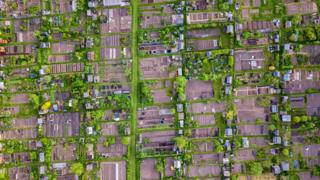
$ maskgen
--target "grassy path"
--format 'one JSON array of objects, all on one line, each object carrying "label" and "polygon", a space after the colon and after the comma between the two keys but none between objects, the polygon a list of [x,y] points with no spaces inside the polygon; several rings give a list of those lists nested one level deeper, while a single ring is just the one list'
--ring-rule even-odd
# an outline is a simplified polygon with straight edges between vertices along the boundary
[{"label": "grassy path", "polygon": [[137,111],[138,99],[138,95],[139,71],[138,46],[138,40],[139,8],[139,0],[132,0],[132,54],[132,82],[131,93],[132,91],[131,104],[132,115],[131,124],[131,138],[129,154],[129,164],[128,169],[129,167],[128,179],[137,179],[138,175],[136,168],[136,137]]}]

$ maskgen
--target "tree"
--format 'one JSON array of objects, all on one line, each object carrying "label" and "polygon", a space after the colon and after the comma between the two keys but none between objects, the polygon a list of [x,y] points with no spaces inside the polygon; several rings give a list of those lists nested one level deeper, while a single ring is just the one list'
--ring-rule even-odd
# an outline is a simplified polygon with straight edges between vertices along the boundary
[{"label": "tree", "polygon": [[218,152],[223,152],[224,151],[224,147],[223,146],[218,140],[214,140],[213,144],[214,142],[214,147],[217,153]]},{"label": "tree", "polygon": [[233,180],[238,180],[238,175],[232,175],[230,179]]},{"label": "tree", "polygon": [[289,174],[289,180],[300,180],[300,179],[298,175],[294,173],[295,174]]},{"label": "tree", "polygon": [[274,124],[272,124],[268,126],[268,128],[270,131],[274,131],[276,128]]},{"label": "tree", "polygon": [[[189,127],[188,129],[185,129],[184,134],[184,135],[188,137],[192,135],[192,131]],[[193,121],[190,123],[194,122],[196,121]]]},{"label": "tree", "polygon": [[233,110],[229,110],[226,115],[226,117],[228,120],[232,120],[234,116],[234,111]]},{"label": "tree", "polygon": [[181,136],[177,137],[174,138],[175,143],[180,150],[183,150],[187,144],[188,142],[188,141],[185,137]]},{"label": "tree", "polygon": [[50,75],[47,75],[43,77],[44,84],[45,82],[47,84],[51,82],[52,78]]},{"label": "tree", "polygon": [[232,56],[228,56],[228,64],[231,68],[234,64],[234,57]]},{"label": "tree", "polygon": [[305,32],[305,34],[308,40],[313,41],[317,39],[316,35],[313,28],[311,27],[307,27],[304,32]]},{"label": "tree", "polygon": [[37,30],[36,32],[35,30],[33,36],[38,39],[42,38],[41,37],[41,32]]},{"label": "tree", "polygon": [[180,76],[176,78],[177,90],[179,99],[182,101],[184,101],[186,98],[185,92],[185,88],[187,81],[185,77],[184,76]]},{"label": "tree", "polygon": [[30,93],[29,98],[30,105],[34,106],[34,108],[38,108],[40,103],[39,96],[35,94],[31,94]]},{"label": "tree", "polygon": [[143,104],[144,103],[148,105],[149,105],[153,104],[154,100],[153,95],[151,89],[145,82],[141,82],[140,86],[141,94],[140,92],[141,96],[141,100]]},{"label": "tree", "polygon": [[247,163],[249,173],[253,175],[260,175],[262,174],[263,168],[261,164],[262,163],[256,162],[252,162],[248,164]]},{"label": "tree", "polygon": [[234,141],[235,147],[237,148],[241,148],[242,146],[242,140],[238,138],[237,137]]},{"label": "tree", "polygon": [[49,101],[45,102],[41,107],[41,110],[44,111],[48,111],[51,106],[51,102]]},{"label": "tree", "polygon": [[266,157],[266,153],[264,149],[258,149],[256,155],[257,158],[260,159],[265,159]]},{"label": "tree", "polygon": [[242,33],[242,37],[245,39],[247,39],[251,37],[251,33],[248,31],[244,31],[246,32]]},{"label": "tree", "polygon": [[126,137],[122,137],[121,140],[122,144],[127,145],[130,143],[130,137],[128,136],[124,136]]},{"label": "tree", "polygon": [[308,116],[304,116],[306,115],[302,116],[301,117],[301,122],[307,122],[308,120]]},{"label": "tree", "polygon": [[316,165],[312,172],[312,174],[316,176],[320,176],[320,165]]},{"label": "tree", "polygon": [[296,42],[298,39],[298,34],[294,33],[293,33],[289,36],[289,40],[292,42]]},{"label": "tree", "polygon": [[114,136],[111,136],[107,137],[107,138],[105,142],[104,141],[104,146],[107,147],[111,145],[116,143],[116,137]]},{"label": "tree", "polygon": [[306,127],[309,129],[313,129],[315,126],[316,125],[312,122],[308,121],[307,123],[306,121]]},{"label": "tree", "polygon": [[282,150],[282,154],[285,156],[289,156],[289,152],[290,152],[288,148],[285,148]]},{"label": "tree", "polygon": [[7,174],[5,170],[6,169],[0,169],[0,179],[8,179]]},{"label": "tree", "polygon": [[301,122],[301,118],[298,116],[294,116],[293,118],[293,122],[298,124],[299,123]]},{"label": "tree", "polygon": [[32,6],[30,7],[29,8],[29,13],[32,15],[36,15],[40,10],[39,6]]},{"label": "tree", "polygon": [[10,9],[15,10],[16,10],[18,6],[17,2],[12,2],[10,5]]},{"label": "tree", "polygon": [[227,11],[229,8],[229,4],[226,2],[221,2],[223,3],[219,3],[219,9],[222,11]]},{"label": "tree", "polygon": [[156,169],[158,173],[159,171],[161,174],[164,169],[163,164],[161,160],[158,160],[156,164]]},{"label": "tree", "polygon": [[45,138],[46,137],[40,139],[40,140],[43,146],[46,148],[53,146],[55,143],[55,141],[53,139]]},{"label": "tree", "polygon": [[298,15],[294,15],[292,19],[293,24],[297,25],[300,24],[301,20],[302,22],[302,18],[301,15],[297,14]]},{"label": "tree", "polygon": [[299,65],[302,65],[307,64],[309,59],[308,56],[302,54],[298,54],[297,57],[297,61]]},{"label": "tree", "polygon": [[262,97],[258,97],[257,100],[257,105],[261,107],[269,107],[271,105],[271,101],[270,97],[264,96]]},{"label": "tree", "polygon": [[103,110],[97,110],[95,111],[91,111],[91,116],[94,121],[101,121],[105,113]]},{"label": "tree", "polygon": [[75,174],[79,176],[83,174],[84,170],[84,167],[82,163],[78,162],[77,163],[73,163],[71,166],[71,171]]},{"label": "tree", "polygon": [[183,156],[183,162],[186,164],[191,164],[192,162],[192,154],[190,153],[184,153]]}]

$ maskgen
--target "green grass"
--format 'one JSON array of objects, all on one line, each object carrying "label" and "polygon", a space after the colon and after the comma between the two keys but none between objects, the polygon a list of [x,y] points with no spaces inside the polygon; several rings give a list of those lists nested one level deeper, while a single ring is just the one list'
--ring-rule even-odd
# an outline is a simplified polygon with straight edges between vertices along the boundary
[{"label": "green grass", "polygon": [[222,34],[220,37],[221,44],[222,48],[229,48],[230,47],[230,43],[231,39],[230,35],[226,34]]},{"label": "green grass", "polygon": [[222,78],[220,77],[215,80],[213,80],[213,84],[214,96],[215,99],[220,100],[222,95]]},{"label": "green grass", "polygon": [[226,128],[225,118],[224,120],[222,113],[217,113],[214,115],[219,129],[219,137],[224,137],[224,133]]},{"label": "green grass", "polygon": [[128,179],[136,179],[137,175],[136,166],[136,125],[137,117],[138,95],[138,91],[139,75],[138,70],[139,66],[138,57],[138,31],[139,19],[138,21],[139,15],[139,0],[133,0],[132,3],[132,57],[132,92],[131,102],[132,106],[131,129],[131,137],[130,146],[128,154]]}]

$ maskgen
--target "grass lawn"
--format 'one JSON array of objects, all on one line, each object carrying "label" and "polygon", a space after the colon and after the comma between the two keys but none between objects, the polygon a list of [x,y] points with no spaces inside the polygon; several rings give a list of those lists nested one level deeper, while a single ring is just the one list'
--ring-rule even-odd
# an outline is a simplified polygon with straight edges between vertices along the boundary
[{"label": "grass lawn", "polygon": [[222,78],[220,77],[215,80],[213,80],[213,86],[214,94],[214,98],[218,99],[217,100],[221,99],[221,95],[222,91],[221,88],[222,90]]},{"label": "grass lawn", "polygon": [[225,118],[224,120],[222,113],[218,112],[220,113],[215,113],[215,119],[217,123],[219,130],[219,137],[224,137],[224,133],[226,128]]},{"label": "grass lawn", "polygon": [[220,39],[222,48],[229,48],[230,47],[230,43],[231,39],[230,35],[226,34],[221,34]]},{"label": "grass lawn", "polygon": [[138,28],[139,20],[138,22],[139,14],[139,0],[133,0],[132,3],[132,57],[132,93],[131,102],[132,106],[131,129],[131,136],[130,147],[128,153],[128,172],[127,174],[128,178],[126,179],[137,179],[136,168],[136,127],[137,115],[138,93],[138,83],[139,78],[138,71],[139,66],[138,57]]}]

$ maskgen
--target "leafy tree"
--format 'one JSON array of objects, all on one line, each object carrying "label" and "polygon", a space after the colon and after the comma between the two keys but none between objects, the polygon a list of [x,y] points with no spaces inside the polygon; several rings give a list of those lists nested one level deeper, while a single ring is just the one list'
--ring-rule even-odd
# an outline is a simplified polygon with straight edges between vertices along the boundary
[{"label": "leafy tree", "polygon": [[10,7],[10,9],[15,10],[16,10],[18,6],[17,2],[13,2],[9,5]]},{"label": "leafy tree", "polygon": [[308,116],[304,116],[306,115],[302,116],[301,117],[301,122],[307,122],[308,120]]},{"label": "leafy tree", "polygon": [[109,146],[116,143],[116,137],[114,136],[110,136],[108,137],[107,138],[105,142],[104,141],[104,146],[106,147],[110,147]]},{"label": "leafy tree", "polygon": [[266,153],[264,149],[258,149],[256,155],[257,158],[260,159],[265,159],[266,157]]},{"label": "leafy tree", "polygon": [[[192,135],[192,131],[189,127],[188,129],[185,129],[184,134],[184,135],[188,137]],[[194,122],[194,121],[193,120],[193,122]]]},{"label": "leafy tree", "polygon": [[228,120],[232,120],[234,116],[234,114],[235,114],[233,110],[229,110],[226,115],[226,117]]},{"label": "leafy tree", "polygon": [[176,78],[177,90],[179,99],[183,101],[186,100],[185,89],[185,88],[187,81],[185,77],[184,76],[180,76]]},{"label": "leafy tree", "polygon": [[188,142],[187,138],[186,138],[182,136],[178,136],[180,137],[176,137],[173,139],[175,142],[175,143],[180,150],[183,150],[186,146],[188,143]]},{"label": "leafy tree", "polygon": [[293,174],[289,174],[289,180],[300,180],[299,176],[295,173]]},{"label": "leafy tree", "polygon": [[118,130],[120,135],[123,136],[125,135],[126,129],[128,127],[127,124],[123,123],[120,123],[119,126]]},{"label": "leafy tree", "polygon": [[223,152],[224,151],[224,147],[223,146],[218,140],[214,140],[213,142],[215,150],[217,151],[215,152]]},{"label": "leafy tree", "polygon": [[190,153],[187,153],[183,154],[183,160],[185,164],[191,164],[192,162],[192,154]]},{"label": "leafy tree", "polygon": [[251,33],[247,31],[245,31],[242,35],[244,39],[247,39],[251,37]]},{"label": "leafy tree", "polygon": [[144,139],[143,137],[143,142],[144,144],[148,144],[150,142],[150,138],[146,137]]},{"label": "leafy tree", "polygon": [[277,66],[278,67],[280,63],[280,54],[279,53],[275,53],[274,57],[275,61],[275,66]]},{"label": "leafy tree", "polygon": [[261,78],[259,83],[262,85],[265,85],[268,84],[266,85],[275,84],[277,83],[277,79],[273,77],[271,72],[266,72],[268,73],[264,73],[262,77],[263,78]]},{"label": "leafy tree", "polygon": [[296,15],[294,15],[292,19],[293,24],[297,25],[300,24],[301,20],[302,22],[302,16],[298,14]]},{"label": "leafy tree", "polygon": [[51,108],[51,102],[49,101],[45,102],[41,107],[42,111],[46,111],[49,110],[50,106]]},{"label": "leafy tree", "polygon": [[316,125],[312,122],[306,122],[306,125],[305,126],[309,129],[313,129],[315,126]]},{"label": "leafy tree", "polygon": [[299,65],[303,65],[307,63],[308,63],[308,56],[300,54],[298,54],[297,57],[297,61]]},{"label": "leafy tree", "polygon": [[[229,4],[226,2],[225,2],[220,5],[220,9],[223,11],[225,11],[229,9]],[[219,2],[219,4],[220,4],[220,3]]]},{"label": "leafy tree", "polygon": [[301,122],[301,118],[298,116],[294,116],[292,120],[293,120],[293,122],[298,124],[299,123]]},{"label": "leafy tree", "polygon": [[97,111],[92,111],[91,114],[91,116],[94,121],[98,121],[102,120],[102,119],[104,115],[105,114],[103,110],[95,110]]},{"label": "leafy tree", "polygon": [[228,65],[232,67],[234,64],[234,56],[228,56]]},{"label": "leafy tree", "polygon": [[40,104],[39,96],[35,94],[31,94],[30,93],[29,98],[30,106],[31,104],[34,108],[38,108]]},{"label": "leafy tree", "polygon": [[121,140],[122,144],[127,145],[129,145],[130,141],[130,137],[128,136],[124,136],[126,137],[122,137]]},{"label": "leafy tree", "polygon": [[44,83],[48,84],[49,83],[51,82],[52,78],[50,75],[47,75],[43,77]]},{"label": "leafy tree", "polygon": [[40,39],[41,37],[41,32],[37,30],[37,31],[34,32],[33,36],[36,38],[42,40]]},{"label": "leafy tree", "polygon": [[47,138],[41,138],[40,140],[42,144],[45,148],[53,146],[55,142],[51,139]]},{"label": "leafy tree", "polygon": [[156,168],[157,172],[161,172],[159,173],[163,172],[164,168],[163,166],[163,162],[160,160],[158,160],[156,164]]},{"label": "leafy tree", "polygon": [[238,175],[232,175],[230,179],[233,180],[238,180],[238,178],[239,180]]},{"label": "leafy tree", "polygon": [[261,164],[262,163],[256,162],[252,162],[248,164],[247,163],[249,173],[253,175],[260,175],[262,174],[263,168]]},{"label": "leafy tree", "polygon": [[236,138],[235,140],[234,138],[235,147],[237,148],[241,148],[242,146],[242,140],[240,138]]},{"label": "leafy tree", "polygon": [[5,169],[0,169],[0,179],[8,179],[7,174]]},{"label": "leafy tree", "polygon": [[152,92],[149,86],[144,82],[143,81],[140,85],[140,89],[141,93],[140,94],[142,103],[143,103],[147,105],[149,105],[153,104],[154,100]]},{"label": "leafy tree", "polygon": [[304,32],[305,32],[305,34],[308,40],[313,41],[317,39],[316,35],[313,28],[311,27],[307,27]]},{"label": "leafy tree", "polygon": [[38,6],[33,6],[29,7],[29,13],[32,15],[36,15],[36,12],[37,14],[40,10],[40,7]]},{"label": "leafy tree", "polygon": [[292,42],[296,42],[298,39],[298,34],[294,33],[293,33],[289,36],[289,40]]},{"label": "leafy tree", "polygon": [[72,90],[75,95],[79,96],[84,92],[85,92],[87,88],[87,84],[85,84],[81,78],[82,77],[76,76],[72,78],[71,86]]},{"label": "leafy tree", "polygon": [[274,131],[276,128],[274,124],[272,124],[268,126],[268,128],[270,131]]},{"label": "leafy tree", "polygon": [[84,167],[82,163],[78,162],[77,163],[73,163],[71,166],[71,168],[70,168],[72,172],[79,176],[83,174],[84,170]]},{"label": "leafy tree", "polygon": [[320,165],[316,165],[312,172],[312,174],[316,176],[320,176]]},{"label": "leafy tree", "polygon": [[257,105],[261,107],[269,107],[271,105],[271,101],[270,97],[264,96],[262,97],[258,97],[257,100]]},{"label": "leafy tree", "polygon": [[282,154],[285,156],[289,156],[289,152],[290,152],[288,148],[285,148],[282,150]]},{"label": "leafy tree", "polygon": [[285,56],[284,61],[284,65],[287,66],[291,66],[292,65],[291,56]]}]

